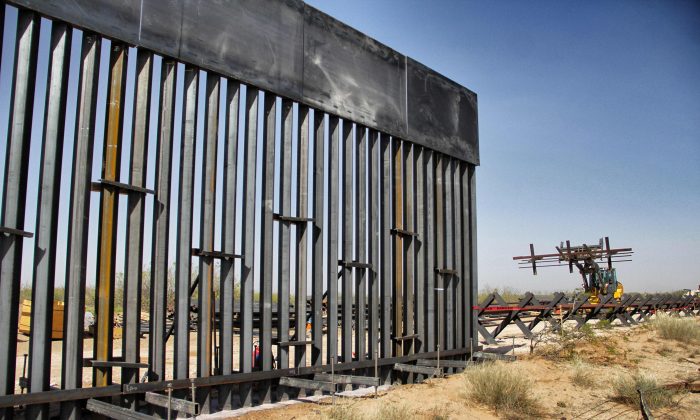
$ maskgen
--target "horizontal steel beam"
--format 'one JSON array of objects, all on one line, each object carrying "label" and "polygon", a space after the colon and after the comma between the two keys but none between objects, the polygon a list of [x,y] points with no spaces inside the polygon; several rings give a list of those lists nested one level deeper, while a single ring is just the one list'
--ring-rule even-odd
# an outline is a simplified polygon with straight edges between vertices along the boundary
[{"label": "horizontal steel beam", "polygon": [[178,398],[173,398],[172,396],[151,392],[147,392],[145,395],[145,401],[153,405],[164,408],[168,408],[178,412],[195,416],[199,414],[199,405],[198,403]]},{"label": "horizontal steel beam", "polygon": [[122,419],[134,419],[138,420],[153,419],[151,416],[111,404],[100,400],[90,399],[86,405],[86,409],[91,412],[105,416],[109,418],[121,420]]},{"label": "horizontal steel beam", "polygon": [[314,390],[330,392],[334,392],[335,388],[334,384],[330,382],[289,377],[281,377],[279,380],[279,385],[284,386],[303,389],[310,389]]},{"label": "horizontal steel beam", "polygon": [[347,375],[336,375],[324,373],[314,375],[314,380],[321,381],[330,382],[336,384],[349,384],[353,385],[376,386],[380,386],[380,378],[376,377],[357,376]]},{"label": "horizontal steel beam", "polygon": [[431,376],[438,376],[442,375],[442,368],[436,368],[425,366],[420,366],[407,364],[397,363],[393,367],[393,369],[400,372],[404,372],[420,374]]}]

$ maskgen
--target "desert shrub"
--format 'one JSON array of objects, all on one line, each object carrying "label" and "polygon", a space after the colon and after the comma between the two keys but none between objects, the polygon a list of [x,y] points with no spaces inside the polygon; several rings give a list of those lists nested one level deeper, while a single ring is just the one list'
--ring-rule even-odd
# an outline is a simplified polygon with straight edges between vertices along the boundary
[{"label": "desert shrub", "polygon": [[595,384],[594,374],[591,369],[591,365],[577,358],[572,362],[571,382],[576,386],[584,388],[593,388]]},{"label": "desert shrub", "polygon": [[387,404],[382,406],[377,412],[375,416],[371,416],[370,418],[380,420],[402,420],[412,418],[414,414],[408,407],[404,405],[394,404]]},{"label": "desert shrub", "polygon": [[666,314],[658,313],[652,323],[653,327],[662,338],[676,340],[684,343],[688,343],[696,341],[700,341],[700,324],[696,323],[693,319],[685,318],[672,317]]},{"label": "desert shrub", "polygon": [[470,367],[464,371],[467,386],[465,396],[472,401],[486,405],[497,411],[517,413],[527,415],[536,415],[539,411],[539,404],[531,395],[531,382],[527,380],[527,376],[522,374],[519,370],[512,365],[497,362],[477,365]]},{"label": "desert shrub", "polygon": [[651,374],[639,372],[633,375],[627,374],[623,374],[614,378],[612,383],[613,393],[613,400],[622,403],[633,406],[639,406],[639,395],[637,391],[639,389],[643,396],[646,403],[651,409],[669,406],[673,401],[673,392],[659,385],[655,377]]},{"label": "desert shrub", "polygon": [[326,418],[330,420],[361,420],[362,418],[351,405],[341,403],[332,406],[326,414]]}]

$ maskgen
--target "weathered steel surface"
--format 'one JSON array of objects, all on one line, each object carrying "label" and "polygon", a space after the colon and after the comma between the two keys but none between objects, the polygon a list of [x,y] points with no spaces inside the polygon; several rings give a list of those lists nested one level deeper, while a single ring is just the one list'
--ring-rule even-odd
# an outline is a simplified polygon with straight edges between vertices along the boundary
[{"label": "weathered steel surface", "polygon": [[11,0],[16,4],[123,41],[244,82],[396,136],[409,140],[474,164],[479,164],[476,94],[421,64],[308,5],[298,0],[267,1],[243,0],[232,2],[189,0],[152,1],[128,0],[117,2],[106,0],[73,0],[69,2],[32,0]]}]

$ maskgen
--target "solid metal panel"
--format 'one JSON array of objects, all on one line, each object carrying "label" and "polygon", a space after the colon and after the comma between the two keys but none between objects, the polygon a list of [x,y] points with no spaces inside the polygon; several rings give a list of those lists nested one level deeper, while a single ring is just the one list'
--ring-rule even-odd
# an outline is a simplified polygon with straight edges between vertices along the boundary
[{"label": "solid metal panel", "polygon": [[367,198],[367,206],[369,210],[367,223],[369,227],[369,240],[367,244],[368,248],[369,262],[373,266],[368,271],[369,285],[368,312],[369,316],[368,351],[370,359],[376,359],[378,353],[379,315],[380,301],[379,297],[380,265],[382,231],[380,229],[380,222],[381,198],[384,193],[380,188],[380,173],[381,162],[379,133],[374,130],[369,130],[369,148],[370,157],[367,169],[367,177],[370,183]]},{"label": "solid metal panel", "polygon": [[380,193],[381,243],[381,267],[382,271],[381,280],[381,307],[380,340],[381,358],[392,357],[391,324],[392,287],[393,273],[392,242],[391,230],[393,223],[393,206],[392,202],[393,196],[391,192],[393,183],[391,177],[391,163],[392,159],[389,136],[381,135],[379,139],[382,163],[380,185],[379,189]]},{"label": "solid metal panel", "polygon": [[74,0],[70,2],[25,0],[11,0],[16,4],[97,32],[135,46],[139,46],[250,84],[395,136],[400,137],[474,164],[479,164],[477,106],[474,93],[417,62],[298,0],[271,1],[240,0],[233,2],[191,0],[143,1]]},{"label": "solid metal panel", "polygon": [[395,135],[405,135],[406,129],[405,107],[406,73],[404,56],[354,29],[311,7],[305,6],[304,42],[304,73],[303,100],[356,122],[375,127]]},{"label": "solid metal panel", "polygon": [[195,156],[195,143],[197,116],[198,69],[187,66],[185,72],[183,99],[182,133],[180,158],[178,224],[177,225],[177,240],[175,286],[175,325],[174,378],[179,379],[189,377],[189,318],[190,298],[193,207]]},{"label": "solid metal panel", "polygon": [[[342,205],[340,216],[342,223],[342,249],[341,253],[343,261],[353,261],[353,255],[353,149],[354,138],[352,123],[344,120],[342,125],[343,157],[340,176],[342,184]],[[352,360],[352,337],[353,321],[352,317],[353,295],[353,268],[348,266],[341,267],[342,281],[342,329],[341,352],[342,361],[347,362]]]},{"label": "solid metal panel", "polygon": [[[278,341],[284,342],[289,340],[290,281],[290,240],[291,226],[289,222],[278,221],[279,232],[278,237],[278,278],[277,333]],[[282,127],[280,128],[281,142],[281,151],[279,171],[278,175],[280,194],[279,211],[282,216],[291,216],[292,149],[293,115],[292,100],[282,99],[281,115]],[[288,347],[279,346],[278,351],[278,368],[289,368],[289,360]]]},{"label": "solid metal panel", "polygon": [[[140,362],[140,337],[143,249],[145,194],[139,193],[130,193],[128,197],[126,251],[125,259],[126,269],[124,280],[124,327],[122,340],[124,361],[136,363]],[[136,57],[136,91],[134,97],[132,137],[130,168],[130,185],[138,187],[146,187],[146,181],[150,111],[152,67],[152,55],[145,51],[138,51]],[[122,369],[122,383],[134,383],[139,381],[139,369]],[[131,409],[136,409],[136,399],[127,397],[126,399]]]},{"label": "solid metal panel", "polygon": [[323,262],[324,238],[323,232],[324,214],[324,184],[325,180],[324,169],[325,147],[324,114],[314,109],[314,131],[313,172],[314,170],[312,193],[314,209],[313,213],[314,221],[312,226],[313,232],[312,240],[313,244],[312,260],[310,264],[312,287],[312,338],[313,344],[311,350],[311,366],[322,366],[323,344],[322,320],[323,282],[324,273]]},{"label": "solid metal panel", "polygon": [[[237,166],[239,119],[240,84],[230,79],[227,82],[226,113],[226,125],[224,135],[224,156],[222,206],[222,249],[224,253],[235,254],[236,231],[236,204]],[[221,347],[219,351],[221,375],[231,374],[233,369],[233,321],[234,313],[235,261],[231,259],[222,259],[221,263],[220,320]],[[231,409],[233,405],[231,389],[229,385],[219,387],[219,401],[222,409]]]},{"label": "solid metal panel", "polygon": [[[272,369],[272,279],[273,267],[272,260],[273,230],[274,169],[275,163],[275,134],[276,112],[276,97],[265,92],[263,107],[265,120],[262,126],[262,153],[262,159],[259,171],[263,181],[263,187],[260,213],[261,217],[261,240],[257,247],[260,253],[259,262],[261,266],[260,287],[260,317],[261,321],[260,338],[262,365],[263,371],[268,371]],[[271,381],[264,381],[260,386],[260,401],[264,403],[271,401]]]},{"label": "solid metal panel", "polygon": [[[45,391],[49,389],[54,289],[58,208],[65,114],[71,41],[71,30],[64,24],[56,23],[51,26],[51,53],[47,72],[49,76],[45,99],[46,103],[41,157],[39,195],[37,203],[33,281],[32,288],[31,327],[29,350],[29,366],[30,392]],[[48,418],[48,405],[29,407],[28,414],[32,417]]]},{"label": "solid metal panel", "polygon": [[331,363],[331,356],[337,363],[338,350],[337,346],[338,310],[337,296],[338,292],[338,229],[340,192],[339,183],[339,172],[340,126],[338,118],[331,115],[328,120],[329,140],[329,154],[328,159],[330,167],[327,194],[329,213],[328,229],[327,266],[327,291],[327,352],[326,363]]},{"label": "solid metal panel", "polygon": [[[23,230],[24,224],[27,176],[36,70],[39,30],[39,18],[32,13],[20,11],[18,15],[17,31],[14,61],[14,75],[11,88],[12,92],[9,105],[10,115],[6,149],[2,207],[2,226]],[[0,353],[0,395],[14,394],[15,383],[16,345],[22,254],[22,236],[1,234],[0,238],[1,254],[0,267],[0,336],[9,344],[6,351]],[[0,416],[6,415],[10,417],[13,411],[10,409],[0,410]]]},{"label": "solid metal panel", "polygon": [[[309,222],[297,224],[296,233],[297,253],[295,305],[295,333],[297,340],[306,340],[307,288],[308,238]],[[298,142],[297,155],[298,161],[296,177],[298,190],[297,197],[297,205],[295,213],[298,217],[310,217],[308,213],[308,201],[309,157],[310,113],[308,107],[299,104],[298,111],[298,119],[297,136]],[[306,366],[306,345],[295,347],[295,367]]]},{"label": "solid metal panel", "polygon": [[[304,73],[302,54],[304,32],[303,3],[298,1],[279,1],[239,0],[234,3],[219,1],[184,0],[181,31],[182,35],[179,53],[180,58],[197,65],[223,73],[280,95],[296,99],[302,97],[302,77]],[[172,21],[178,26],[179,22]]]},{"label": "solid metal panel", "polygon": [[[240,351],[239,370],[243,373],[252,372],[253,322],[253,293],[255,241],[255,199],[256,153],[258,129],[258,112],[259,90],[248,87],[246,93],[246,125],[243,140],[243,154],[239,163],[244,167],[241,196],[243,197],[241,223],[244,230],[241,242],[244,257],[241,264],[241,314]],[[250,384],[240,384],[239,391],[240,402],[242,406],[250,406],[252,402],[252,389]]]},{"label": "solid metal panel", "polygon": [[414,159],[413,163],[415,170],[415,224],[418,237],[414,239],[415,243],[415,287],[416,293],[415,297],[416,305],[416,332],[419,338],[415,344],[415,352],[419,352],[425,349],[426,335],[426,312],[427,280],[426,257],[428,252],[427,247],[425,192],[425,155],[424,148],[420,146],[414,146]]},{"label": "solid metal panel", "polygon": [[[366,213],[367,195],[367,129],[358,125],[358,136],[355,171],[354,180],[355,178],[356,218],[354,224],[357,237],[355,250],[357,261],[364,262],[368,261],[366,244],[367,236],[367,217]],[[357,360],[364,360],[366,349],[366,282],[368,270],[355,268],[355,351]]]},{"label": "solid metal panel", "polygon": [[160,86],[160,105],[158,137],[158,143],[156,152],[155,187],[155,194],[153,208],[153,229],[151,271],[149,342],[149,380],[165,380],[166,336],[166,324],[168,273],[169,266],[168,257],[170,230],[171,187],[174,119],[175,103],[175,84],[177,64],[173,61],[163,60],[161,65]]},{"label": "solid metal panel", "polygon": [[[100,361],[110,361],[112,354],[112,338],[114,311],[115,266],[118,208],[118,192],[111,188],[103,188],[101,192],[101,200],[100,221],[98,237],[98,272],[96,296],[96,331],[94,343],[94,359]],[[102,179],[109,181],[119,181],[123,116],[124,93],[126,81],[126,46],[113,43],[111,47],[108,88],[109,92],[105,121],[105,132],[103,154]],[[105,386],[111,384],[112,368],[93,368],[93,386]]]},{"label": "solid metal panel", "polygon": [[422,64],[408,58],[406,67],[407,81],[407,113],[406,118],[408,129],[408,138],[414,141],[456,158],[479,165],[477,106],[476,94],[428,68]]},{"label": "solid metal panel", "polygon": [[[76,126],[74,132],[72,178],[70,190],[70,202],[66,267],[64,322],[64,335],[62,351],[62,389],[82,388],[83,341],[85,290],[85,284],[87,263],[89,214],[93,149],[99,63],[101,41],[99,37],[89,34],[83,34],[81,65],[78,87],[78,108],[76,114]],[[66,402],[61,405],[62,418],[79,419],[81,414],[79,405],[74,402]]]},{"label": "solid metal panel", "polygon": [[[213,74],[207,74],[204,120],[203,167],[201,194],[200,233],[200,251],[214,251],[214,229],[216,201],[217,155],[219,123],[218,125],[220,86],[220,76]],[[198,314],[197,319],[198,328],[197,377],[206,377],[212,375],[212,345],[214,309],[213,299],[214,261],[212,257],[199,256]],[[208,413],[210,409],[210,394],[208,388],[200,388],[197,397],[202,413]]]},{"label": "solid metal panel", "polygon": [[426,201],[425,205],[426,217],[426,234],[423,239],[426,250],[426,351],[435,351],[436,347],[436,291],[435,293],[436,281],[435,270],[436,264],[435,259],[436,255],[435,240],[436,232],[435,225],[436,221],[435,206],[435,167],[436,155],[431,149],[424,149],[425,157],[425,173]]}]

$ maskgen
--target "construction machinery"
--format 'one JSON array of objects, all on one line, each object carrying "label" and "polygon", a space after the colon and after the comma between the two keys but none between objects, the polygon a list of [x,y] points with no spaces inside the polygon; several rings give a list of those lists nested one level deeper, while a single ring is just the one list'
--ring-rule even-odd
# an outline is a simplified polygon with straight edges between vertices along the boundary
[{"label": "construction machinery", "polygon": [[613,266],[613,262],[620,262],[631,261],[630,257],[633,253],[632,248],[626,248],[610,249],[609,237],[600,239],[596,245],[585,244],[573,246],[568,240],[555,247],[557,253],[543,254],[535,254],[534,245],[530,243],[530,255],[512,257],[518,262],[520,268],[532,268],[533,274],[537,275],[537,267],[547,267],[568,266],[571,274],[575,265],[582,278],[584,292],[589,294],[589,303],[597,304],[605,296],[611,295],[619,301],[624,291],[624,287],[618,279],[616,270]]}]

